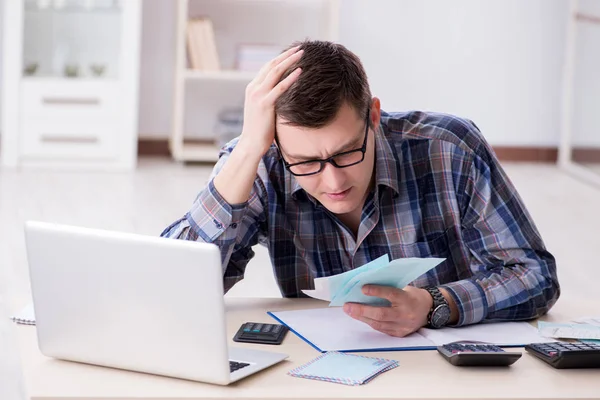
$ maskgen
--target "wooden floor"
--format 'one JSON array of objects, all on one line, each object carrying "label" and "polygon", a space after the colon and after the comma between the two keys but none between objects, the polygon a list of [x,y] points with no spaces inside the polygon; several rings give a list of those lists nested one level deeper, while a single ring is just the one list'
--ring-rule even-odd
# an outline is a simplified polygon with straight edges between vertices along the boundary
[{"label": "wooden floor", "polygon": [[[210,173],[210,167],[178,165],[165,159],[142,159],[137,170],[132,173],[99,173],[31,171],[21,172],[0,169],[0,375],[2,382],[13,381],[3,379],[18,374],[18,361],[12,349],[12,324],[7,318],[31,301],[24,245],[23,222],[32,219],[154,235],[158,235],[167,225],[185,213],[197,194],[205,185]],[[525,201],[550,251],[557,257],[563,297],[596,298],[599,281],[597,277],[600,242],[600,189],[590,186],[571,177],[550,164],[505,164],[505,168]],[[246,279],[234,287],[228,296],[279,296],[272,274],[268,257],[264,249],[258,247],[256,258],[250,262]],[[0,400],[20,398],[16,382],[14,389],[0,383]]]}]

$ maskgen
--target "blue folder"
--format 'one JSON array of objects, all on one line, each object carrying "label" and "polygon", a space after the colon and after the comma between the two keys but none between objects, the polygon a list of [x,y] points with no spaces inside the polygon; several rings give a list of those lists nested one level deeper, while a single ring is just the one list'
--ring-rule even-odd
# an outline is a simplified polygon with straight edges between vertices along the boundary
[{"label": "blue folder", "polygon": [[[283,318],[276,315],[286,311],[276,312],[268,311],[267,314],[279,323],[285,326],[297,336],[317,351],[323,353],[328,351],[349,352],[372,352],[395,351],[434,350],[440,345],[457,340],[475,340],[493,343],[502,347],[522,347],[529,343],[546,341],[550,341],[540,336],[537,329],[525,322],[506,322],[486,323],[459,328],[446,328],[434,331],[423,328],[418,332],[427,344],[419,345],[414,345],[415,341],[422,340],[418,337],[406,338],[407,345],[403,346],[372,346],[374,339],[367,337],[366,341],[371,340],[371,343],[362,348],[337,348],[333,345],[328,348],[321,348],[307,337],[302,334]],[[316,313],[326,312],[320,316],[322,322],[324,317],[334,315],[327,311],[333,309],[328,307],[323,309],[315,309]],[[403,338],[386,337],[382,340],[387,343],[404,340]],[[361,327],[356,330],[358,335],[368,334],[370,327],[366,330]],[[315,326],[319,326],[319,314],[315,318]],[[500,337],[498,331],[503,338],[501,342],[491,339]],[[448,340],[443,340],[441,335],[446,336]],[[304,325],[303,330],[311,330]],[[348,326],[351,330],[354,321]],[[336,316],[330,319],[335,322]],[[336,341],[330,338],[329,342]],[[355,322],[362,324],[359,320]]]},{"label": "blue folder", "polygon": [[[346,349],[334,350],[336,351],[346,353],[371,352],[403,351],[430,350],[435,350],[438,346],[420,346],[418,347],[400,347],[380,348],[358,349]],[[319,352],[325,353],[329,350],[324,350],[320,348],[313,343],[305,337],[300,334],[290,326],[283,321],[277,317],[271,312],[266,312],[279,323],[285,326],[292,332],[301,339],[313,348]],[[521,347],[524,345],[516,345],[514,346],[502,346],[505,347]]]}]

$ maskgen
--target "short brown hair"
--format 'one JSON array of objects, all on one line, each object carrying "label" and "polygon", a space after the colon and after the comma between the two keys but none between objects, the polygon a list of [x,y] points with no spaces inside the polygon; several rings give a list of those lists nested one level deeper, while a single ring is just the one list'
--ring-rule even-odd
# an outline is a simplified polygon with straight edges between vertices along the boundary
[{"label": "short brown hair", "polygon": [[334,119],[342,105],[346,102],[355,109],[358,114],[362,116],[367,110],[371,102],[371,94],[366,74],[361,62],[357,56],[341,44],[324,41],[306,41],[293,43],[290,47],[298,46],[305,51],[300,60],[283,74],[282,80],[299,66],[302,71],[297,81],[277,99],[275,106],[275,114],[285,120],[285,124],[310,128],[319,128],[325,126]]}]

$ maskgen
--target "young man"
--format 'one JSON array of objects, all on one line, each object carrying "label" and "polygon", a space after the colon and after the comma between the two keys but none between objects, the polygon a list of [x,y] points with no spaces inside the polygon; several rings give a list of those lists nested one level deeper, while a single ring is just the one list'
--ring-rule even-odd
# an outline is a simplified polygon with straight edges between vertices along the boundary
[{"label": "young man", "polygon": [[379,331],[396,336],[405,336],[424,326],[466,325],[486,320],[524,320],[545,314],[560,296],[555,260],[547,250],[525,206],[476,126],[471,121],[447,115],[421,112],[387,113],[381,110],[379,99],[371,96],[366,75],[358,57],[339,44],[310,40],[288,50],[265,66],[246,89],[243,133],[222,151],[208,186],[199,194],[190,211],[163,231],[163,236],[214,243],[222,250],[225,291],[242,279],[247,262],[254,254],[251,247],[260,242],[268,247],[280,289],[285,297],[303,297],[301,290],[313,288],[313,278],[343,273],[388,253],[391,259],[406,257],[439,257],[447,260],[403,289],[379,286],[364,286],[365,294],[389,299],[391,307],[345,304],[344,311]]}]

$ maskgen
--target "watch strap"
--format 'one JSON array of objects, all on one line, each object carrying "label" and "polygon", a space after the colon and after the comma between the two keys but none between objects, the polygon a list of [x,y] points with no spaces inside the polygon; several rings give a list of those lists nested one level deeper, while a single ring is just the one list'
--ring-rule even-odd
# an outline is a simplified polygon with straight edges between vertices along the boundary
[{"label": "watch strap", "polygon": [[446,307],[450,307],[447,301],[441,292],[438,287],[429,287],[425,289],[429,292],[433,299],[433,304],[428,314],[427,319],[427,327],[433,327],[431,321],[432,316],[437,307],[441,305],[445,305]]}]

